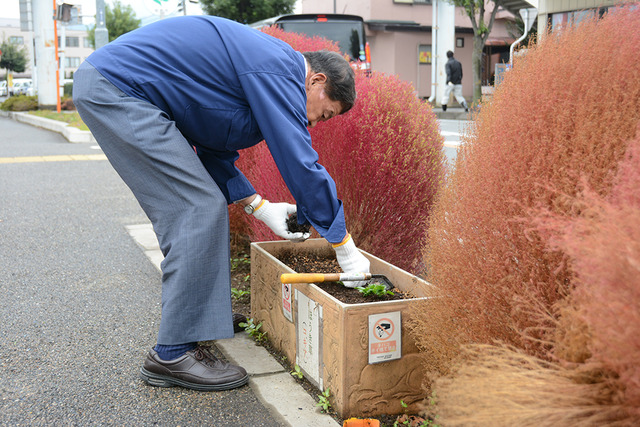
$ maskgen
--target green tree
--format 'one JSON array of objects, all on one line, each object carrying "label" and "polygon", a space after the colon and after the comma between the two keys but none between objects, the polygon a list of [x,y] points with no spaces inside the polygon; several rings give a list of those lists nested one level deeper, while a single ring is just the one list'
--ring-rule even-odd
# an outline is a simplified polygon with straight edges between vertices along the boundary
[{"label": "green tree", "polygon": [[[141,20],[137,18],[133,9],[130,5],[124,6],[119,0],[115,0],[112,8],[107,4],[105,7],[105,24],[108,30],[109,42],[114,40],[121,35],[141,27]],[[95,48],[95,31],[96,27],[95,25],[88,30],[88,36],[91,46]]]},{"label": "green tree", "polygon": [[295,0],[200,0],[201,7],[206,14],[219,16],[233,20],[244,24],[248,24],[279,15],[284,14],[292,13],[294,8]]},{"label": "green tree", "polygon": [[[502,0],[447,0],[452,4],[464,8],[471,21],[474,34],[474,39],[472,55],[473,96],[473,101],[476,102],[480,100],[482,95],[481,87],[482,54],[486,42],[488,38],[495,20],[496,13],[502,4]],[[494,7],[490,15],[488,23],[485,23],[485,10],[489,2],[492,2]]]},{"label": "green tree", "polygon": [[2,53],[0,59],[0,68],[4,68],[11,72],[20,73],[25,71],[27,63],[28,57],[27,51],[24,47],[5,41],[0,44],[0,50]]}]

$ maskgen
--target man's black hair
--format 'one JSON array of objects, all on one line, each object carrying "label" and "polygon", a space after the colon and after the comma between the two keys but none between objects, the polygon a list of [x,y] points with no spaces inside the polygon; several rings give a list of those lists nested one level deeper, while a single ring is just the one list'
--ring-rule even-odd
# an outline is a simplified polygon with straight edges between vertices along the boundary
[{"label": "man's black hair", "polygon": [[454,54],[450,49],[446,54],[448,58],[452,58],[454,55]]},{"label": "man's black hair", "polygon": [[353,107],[356,98],[355,83],[355,74],[348,61],[338,53],[324,50],[323,51],[303,52],[302,54],[306,59],[312,72],[325,74],[327,78],[325,93],[333,101],[338,101],[342,106],[341,114],[345,113]]}]

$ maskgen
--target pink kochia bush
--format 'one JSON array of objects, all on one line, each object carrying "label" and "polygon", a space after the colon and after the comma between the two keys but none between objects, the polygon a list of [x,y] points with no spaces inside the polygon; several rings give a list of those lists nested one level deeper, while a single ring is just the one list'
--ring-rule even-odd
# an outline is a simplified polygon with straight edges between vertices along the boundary
[{"label": "pink kochia bush", "polygon": [[592,354],[591,363],[599,363],[608,371],[615,373],[616,382],[623,395],[622,402],[627,408],[634,409],[636,423],[640,421],[640,174],[640,127],[620,165],[612,192],[608,198],[602,198],[588,191],[577,203],[582,215],[573,220],[559,222],[564,226],[559,238],[555,241],[556,245],[567,253],[572,260],[571,265],[576,274],[575,289],[572,295],[582,320],[589,328],[591,339],[589,349]]},{"label": "pink kochia bush", "polygon": [[[357,73],[356,85],[357,99],[352,110],[325,123],[320,123],[311,130],[313,145],[319,155],[319,161],[336,181],[339,199],[343,200],[347,227],[358,246],[402,268],[414,271],[419,268],[420,250],[426,239],[422,231],[426,226],[434,197],[445,172],[443,145],[436,118],[429,106],[419,100],[410,84],[395,77],[374,72],[370,77]],[[265,144],[261,143],[246,157],[244,151],[238,163],[259,193],[270,200],[294,202],[279,174]],[[278,238],[259,221],[253,221],[248,233],[252,240],[273,240]],[[254,163],[245,169],[248,160]]]}]

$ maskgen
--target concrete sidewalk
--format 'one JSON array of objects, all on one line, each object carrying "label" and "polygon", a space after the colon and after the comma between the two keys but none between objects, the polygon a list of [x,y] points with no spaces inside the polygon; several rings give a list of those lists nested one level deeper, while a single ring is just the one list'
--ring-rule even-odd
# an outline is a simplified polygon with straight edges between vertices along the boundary
[{"label": "concrete sidewalk", "polygon": [[[267,408],[273,411],[292,427],[306,426],[311,427],[340,426],[333,418],[320,412],[315,405],[315,401],[293,378],[278,362],[274,360],[268,351],[256,343],[247,333],[237,333],[233,339],[219,340],[214,343],[230,361],[245,368],[250,376],[250,386]],[[126,227],[129,234],[142,249],[148,258],[156,267],[159,271],[163,256],[159,248],[156,236],[150,223],[146,223]]]},{"label": "concrete sidewalk", "polygon": [[223,392],[201,393],[177,387],[167,389],[147,386],[138,378],[138,370],[148,346],[154,345],[160,310],[160,273],[157,266],[161,258],[150,224],[129,190],[94,143],[70,144],[62,132],[55,133],[15,119],[15,114],[0,113],[0,234],[3,240],[0,251],[3,267],[0,271],[0,318],[0,425],[173,425],[335,427],[338,423],[315,406],[315,401],[275,359],[245,333],[238,333],[233,339],[216,341],[216,346],[233,362],[245,367],[250,375],[249,386]]}]

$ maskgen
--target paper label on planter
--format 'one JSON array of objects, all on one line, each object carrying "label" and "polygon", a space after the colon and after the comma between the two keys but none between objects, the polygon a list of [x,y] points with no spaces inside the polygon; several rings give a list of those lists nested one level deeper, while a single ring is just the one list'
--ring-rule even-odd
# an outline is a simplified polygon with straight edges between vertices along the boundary
[{"label": "paper label on planter", "polygon": [[322,390],[322,373],[321,369],[322,359],[322,305],[311,299],[301,292],[297,288],[295,292],[296,310],[296,362],[308,379]]},{"label": "paper label on planter", "polygon": [[293,323],[292,312],[292,297],[291,290],[292,284],[282,284],[282,303],[283,313],[286,319]]},{"label": "paper label on planter", "polygon": [[401,358],[401,311],[386,313],[369,315],[368,319],[369,327],[369,347],[368,364],[384,362]]}]

